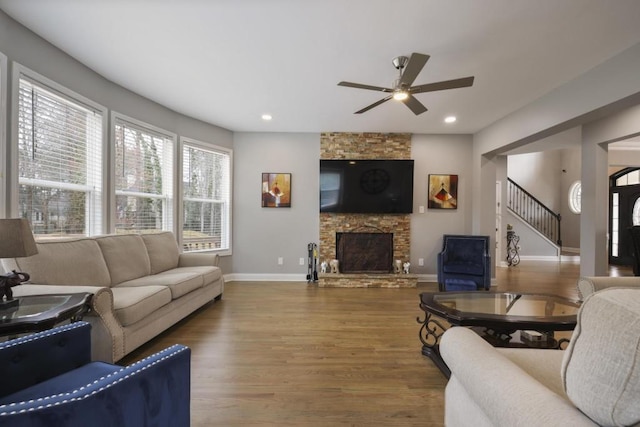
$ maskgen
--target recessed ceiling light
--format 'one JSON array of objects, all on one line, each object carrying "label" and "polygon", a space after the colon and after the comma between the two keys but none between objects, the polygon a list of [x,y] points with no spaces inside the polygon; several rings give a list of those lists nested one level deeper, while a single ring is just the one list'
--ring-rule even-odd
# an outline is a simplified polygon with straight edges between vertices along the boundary
[{"label": "recessed ceiling light", "polygon": [[261,116],[262,120],[267,121],[268,121],[272,120],[272,116],[269,114],[264,114]]},{"label": "recessed ceiling light", "polygon": [[452,123],[456,122],[457,118],[454,116],[448,116],[443,120],[447,123]]}]

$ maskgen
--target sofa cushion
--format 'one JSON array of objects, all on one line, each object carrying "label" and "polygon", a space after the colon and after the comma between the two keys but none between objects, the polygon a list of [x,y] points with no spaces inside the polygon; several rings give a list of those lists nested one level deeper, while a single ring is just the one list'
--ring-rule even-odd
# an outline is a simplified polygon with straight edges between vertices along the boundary
[{"label": "sofa cushion", "polygon": [[178,266],[179,252],[178,245],[173,233],[169,232],[160,232],[162,233],[143,234],[141,236],[146,247],[150,261],[151,274],[156,274],[174,268]]},{"label": "sofa cushion", "polygon": [[562,397],[567,398],[563,388],[562,379],[560,374],[564,352],[553,349],[537,349],[533,350],[518,348],[496,348],[496,351],[506,357],[529,375],[541,383],[555,393]]},{"label": "sofa cushion", "polygon": [[203,278],[202,274],[191,272],[184,272],[172,270],[158,274],[146,276],[119,284],[118,287],[122,287],[157,286],[166,286],[171,290],[172,299],[176,299],[196,289],[203,287]]},{"label": "sofa cushion", "polygon": [[111,284],[114,285],[150,274],[150,263],[145,244],[140,235],[114,235],[95,238],[99,245],[111,276]]},{"label": "sofa cushion", "polygon": [[171,302],[171,292],[167,286],[156,286],[150,285],[148,286],[126,287],[118,286],[112,287],[114,303],[114,308],[116,316],[123,326],[131,325],[148,316],[163,306]]},{"label": "sofa cushion", "polygon": [[178,272],[183,273],[189,273],[201,275],[203,278],[203,286],[207,286],[217,281],[222,277],[222,273],[221,269],[217,267],[207,266],[193,266],[191,267],[181,267],[167,271],[166,273]]},{"label": "sofa cushion", "polygon": [[563,385],[569,399],[583,412],[598,424],[605,425],[633,425],[640,422],[640,405],[637,400],[640,395],[640,289],[611,288],[591,294],[584,302],[578,314],[578,323],[564,356],[562,370]]},{"label": "sofa cushion", "polygon": [[20,270],[29,273],[31,282],[46,285],[102,286],[110,286],[111,282],[110,273],[98,243],[94,239],[88,238],[68,239],[37,242],[38,254],[25,258],[17,258],[16,263]]}]

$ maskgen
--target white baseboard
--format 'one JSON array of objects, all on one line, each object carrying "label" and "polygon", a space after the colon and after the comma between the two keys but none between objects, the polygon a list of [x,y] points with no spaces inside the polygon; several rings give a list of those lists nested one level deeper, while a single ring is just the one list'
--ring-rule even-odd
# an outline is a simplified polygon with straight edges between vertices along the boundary
[{"label": "white baseboard", "polygon": [[[520,258],[521,262],[524,261],[533,261],[554,262],[580,263],[580,255],[564,255],[560,257],[556,256],[522,256],[521,254]],[[500,261],[500,267],[509,267],[508,263],[505,261]]]},{"label": "white baseboard", "polygon": [[306,282],[306,274],[263,274],[241,273],[233,273],[224,275],[225,282],[249,282],[276,281],[299,282]]},{"label": "white baseboard", "polygon": [[[274,281],[297,282],[306,282],[306,274],[263,274],[241,273],[233,273],[224,275],[225,282],[267,282]],[[418,282],[437,282],[437,274],[418,274]]]}]

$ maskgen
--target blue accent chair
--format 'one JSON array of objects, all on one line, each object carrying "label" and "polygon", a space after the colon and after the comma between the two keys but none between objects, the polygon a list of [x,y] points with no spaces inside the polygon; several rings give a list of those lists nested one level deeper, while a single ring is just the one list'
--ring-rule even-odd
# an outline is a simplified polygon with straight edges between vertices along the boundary
[{"label": "blue accent chair", "polygon": [[489,236],[455,235],[443,235],[442,251],[437,254],[437,277],[440,291],[462,291],[489,290],[491,285],[491,258],[489,250]]},{"label": "blue accent chair", "polygon": [[91,362],[90,324],[86,322],[75,322],[46,331],[3,342],[0,346],[0,426],[18,426],[22,427],[49,426],[80,427],[145,426],[189,427],[190,422],[190,348],[180,345],[175,345],[126,367],[100,362]]}]

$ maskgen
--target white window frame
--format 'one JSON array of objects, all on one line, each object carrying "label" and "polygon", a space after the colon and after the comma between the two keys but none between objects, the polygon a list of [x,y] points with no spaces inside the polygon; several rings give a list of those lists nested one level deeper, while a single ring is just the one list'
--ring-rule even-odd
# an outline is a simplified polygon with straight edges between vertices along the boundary
[{"label": "white window frame", "polygon": [[233,237],[232,239],[233,197],[233,150],[229,148],[220,146],[186,137],[180,137],[178,169],[178,180],[180,207],[178,211],[179,223],[178,242],[181,249],[185,243],[183,237],[184,205],[183,178],[183,150],[185,145],[209,151],[225,152],[229,157],[229,183],[228,206],[228,214],[224,221],[223,227],[226,227],[227,247],[219,249],[207,249],[202,251],[210,252],[214,252],[222,256],[232,255]]},{"label": "white window frame", "polygon": [[[123,114],[112,111],[110,128],[111,132],[110,145],[112,148],[109,155],[110,163],[109,173],[110,177],[109,229],[111,233],[115,233],[117,220],[116,215],[116,195],[127,195],[153,198],[157,198],[163,200],[163,215],[162,222],[164,231],[172,231],[175,235],[177,230],[178,206],[177,177],[179,176],[177,172],[177,165],[179,164],[177,134]],[[170,139],[172,142],[171,152],[172,156],[172,164],[167,168],[163,167],[163,182],[169,182],[171,187],[171,196],[167,198],[166,193],[160,196],[146,193],[138,193],[117,191],[115,183],[116,143],[116,124],[122,124],[129,125],[136,128],[140,128],[144,131],[162,138]]]},{"label": "white window frame", "polygon": [[9,162],[6,139],[7,133],[6,121],[7,113],[7,100],[8,80],[7,76],[8,70],[7,66],[8,62],[6,55],[0,52],[0,153],[2,153],[4,160],[0,162],[0,218],[5,218],[7,213],[8,206],[7,205],[6,191],[7,185],[7,177]]},{"label": "white window frame", "polygon": [[[19,204],[19,187],[20,183],[18,167],[19,156],[18,149],[19,144],[18,137],[18,124],[20,79],[23,78],[50,91],[61,98],[81,105],[100,114],[102,118],[101,125],[100,149],[101,159],[100,165],[102,174],[101,176],[100,197],[90,197],[87,204],[90,211],[87,216],[86,234],[90,236],[104,234],[106,227],[107,214],[105,201],[106,197],[107,167],[106,169],[107,149],[108,116],[107,108],[30,69],[18,63],[13,63],[12,88],[12,121],[11,126],[12,132],[10,164],[14,165],[10,171],[9,202],[10,206],[9,211],[11,217],[17,217]],[[61,184],[59,188],[78,190],[78,186]],[[96,210],[100,213],[96,216]]]},{"label": "white window frame", "polygon": [[573,183],[569,188],[568,195],[568,205],[570,210],[575,214],[581,214],[581,195],[580,197],[580,201],[579,205],[576,199],[578,190],[581,194],[581,181],[579,180]]}]

